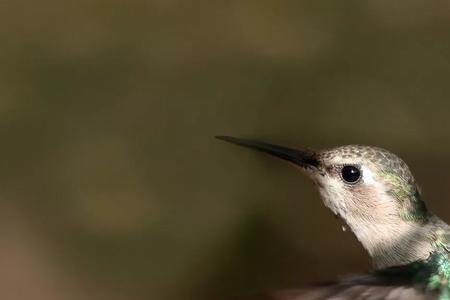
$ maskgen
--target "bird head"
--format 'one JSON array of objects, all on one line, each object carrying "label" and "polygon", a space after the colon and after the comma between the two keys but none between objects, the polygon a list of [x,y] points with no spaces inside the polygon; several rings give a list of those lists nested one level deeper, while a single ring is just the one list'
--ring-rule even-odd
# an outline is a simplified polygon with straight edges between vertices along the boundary
[{"label": "bird head", "polygon": [[294,149],[262,142],[225,136],[220,136],[216,138],[229,142],[261,151],[285,160],[296,166],[309,176],[317,187],[324,203],[332,212],[346,223],[373,258],[375,266],[382,267],[404,263],[402,260],[414,260],[416,254],[414,249],[409,249],[398,257],[391,250],[401,246],[407,248],[407,244],[422,238],[420,234],[416,236],[417,230],[424,226],[428,222],[429,214],[424,203],[421,198],[419,189],[406,163],[394,154],[386,150],[376,147],[356,145],[349,145],[318,151]]}]

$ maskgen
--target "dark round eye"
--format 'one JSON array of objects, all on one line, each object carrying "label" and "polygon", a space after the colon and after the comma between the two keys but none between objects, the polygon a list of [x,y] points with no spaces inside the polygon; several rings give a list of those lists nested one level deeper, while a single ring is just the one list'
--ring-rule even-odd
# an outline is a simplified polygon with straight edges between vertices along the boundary
[{"label": "dark round eye", "polygon": [[348,183],[356,183],[361,177],[361,172],[358,167],[350,165],[346,165],[348,166],[343,166],[341,170],[341,175],[343,180]]}]

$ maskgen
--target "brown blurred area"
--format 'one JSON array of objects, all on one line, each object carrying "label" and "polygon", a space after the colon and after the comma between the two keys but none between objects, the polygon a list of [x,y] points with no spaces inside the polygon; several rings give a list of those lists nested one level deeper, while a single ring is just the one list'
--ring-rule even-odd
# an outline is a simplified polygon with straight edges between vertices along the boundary
[{"label": "brown blurred area", "polygon": [[292,146],[319,148],[352,143],[377,145],[394,151],[407,161],[420,182],[429,207],[450,222],[450,127],[450,5],[448,1],[293,1],[258,1],[248,0],[216,1],[137,0],[25,1],[4,0],[0,6],[0,299],[17,299],[129,299],[134,300],[229,299],[259,291],[298,286],[370,268],[370,262],[356,240],[326,211],[311,183],[295,169],[275,159],[214,140],[213,135],[224,134],[260,139]]}]

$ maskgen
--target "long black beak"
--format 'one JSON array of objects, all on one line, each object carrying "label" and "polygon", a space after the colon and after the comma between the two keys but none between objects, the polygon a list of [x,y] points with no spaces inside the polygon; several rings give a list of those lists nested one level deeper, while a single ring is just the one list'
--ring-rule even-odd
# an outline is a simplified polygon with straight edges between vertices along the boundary
[{"label": "long black beak", "polygon": [[304,168],[317,167],[319,166],[319,161],[316,154],[312,151],[297,150],[285,147],[257,141],[253,140],[242,139],[229,136],[216,136],[217,139],[223,140],[234,144],[251,148],[277,157],[290,162],[296,165],[300,166]]}]

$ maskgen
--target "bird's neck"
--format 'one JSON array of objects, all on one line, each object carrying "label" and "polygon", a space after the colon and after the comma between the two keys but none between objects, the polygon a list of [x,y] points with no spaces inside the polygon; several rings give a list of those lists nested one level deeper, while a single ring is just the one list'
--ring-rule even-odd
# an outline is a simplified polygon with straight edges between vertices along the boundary
[{"label": "bird's neck", "polygon": [[446,234],[450,232],[449,226],[435,216],[431,216],[428,220],[422,223],[410,221],[386,220],[379,222],[375,220],[353,218],[347,219],[347,223],[363,246],[367,250],[371,257],[375,268],[380,269],[393,266],[406,265],[416,261],[425,260],[429,258],[430,254],[437,250],[436,243],[439,234],[443,232]]}]

